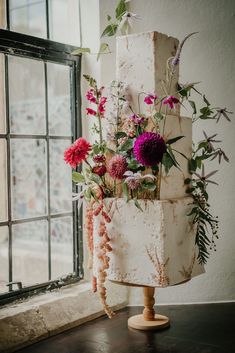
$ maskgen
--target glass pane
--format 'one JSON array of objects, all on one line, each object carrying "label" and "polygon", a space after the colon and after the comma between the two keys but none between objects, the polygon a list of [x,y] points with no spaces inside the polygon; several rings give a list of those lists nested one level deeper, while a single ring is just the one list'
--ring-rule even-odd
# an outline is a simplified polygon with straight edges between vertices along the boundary
[{"label": "glass pane", "polygon": [[38,283],[48,281],[48,234],[47,221],[38,221],[34,222],[26,223],[21,224],[13,225],[12,230],[12,244],[13,266],[13,281],[21,281],[24,286],[32,285]]},{"label": "glass pane", "polygon": [[71,115],[70,92],[70,67],[68,66],[57,64],[49,63],[47,64],[48,86],[48,103],[49,125],[49,131],[51,135],[66,135],[71,136]]},{"label": "glass pane", "polygon": [[8,292],[8,288],[6,285],[9,281],[8,271],[9,266],[8,263],[8,227],[2,227],[0,226],[0,273],[0,293],[7,292]]},{"label": "glass pane", "polygon": [[52,280],[59,277],[73,272],[73,234],[72,217],[64,217],[57,219],[53,219],[51,225],[51,250],[52,272]]},{"label": "glass pane", "polygon": [[6,221],[7,219],[7,169],[6,140],[2,139],[0,139],[0,221]]},{"label": "glass pane", "polygon": [[0,3],[0,28],[1,28],[5,29],[6,27],[6,20],[5,5],[5,0],[1,0]]},{"label": "glass pane", "polygon": [[30,35],[38,37],[46,38],[47,31],[46,28],[46,0],[9,0],[10,29],[13,31]]},{"label": "glass pane", "polygon": [[4,133],[6,132],[5,127],[5,70],[4,59],[4,55],[2,54],[0,54],[0,133]]},{"label": "glass pane", "polygon": [[13,218],[16,219],[27,218],[37,216],[45,215],[47,210],[47,196],[46,173],[46,145],[44,140],[30,139],[13,139],[11,142],[11,157],[12,179],[12,208]]},{"label": "glass pane", "polygon": [[9,59],[9,103],[11,131],[12,133],[35,134],[44,134],[46,125],[45,116],[45,91],[44,68],[43,62],[29,59],[11,56]]},{"label": "glass pane", "polygon": [[49,17],[50,23],[49,28],[50,26],[50,39],[63,43],[80,46],[80,31],[79,8],[79,0],[50,0],[49,3],[49,11],[50,15]]},{"label": "glass pane", "polygon": [[71,143],[70,141],[58,140],[50,140],[50,171],[51,205],[51,213],[56,213],[61,212],[72,211],[72,191],[71,172],[71,168],[64,163],[63,156],[64,151]]}]

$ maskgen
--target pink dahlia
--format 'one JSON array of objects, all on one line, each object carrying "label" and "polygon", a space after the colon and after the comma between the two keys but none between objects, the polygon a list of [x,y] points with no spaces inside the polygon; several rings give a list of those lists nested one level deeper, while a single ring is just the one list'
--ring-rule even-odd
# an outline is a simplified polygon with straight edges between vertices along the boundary
[{"label": "pink dahlia", "polygon": [[179,101],[175,96],[169,96],[163,100],[163,104],[165,105],[169,105],[169,106],[172,110],[175,106],[175,104],[179,103]]},{"label": "pink dahlia", "polygon": [[163,155],[166,151],[166,146],[165,142],[163,138],[160,134],[152,132],[146,132],[142,134],[136,139],[136,140],[134,144],[134,150],[133,150],[136,160],[143,165],[149,167],[155,166],[162,161]]},{"label": "pink dahlia", "polygon": [[127,168],[127,162],[125,157],[120,155],[115,155],[115,156],[111,158],[108,164],[108,167],[107,167],[109,175],[114,179],[121,179],[123,178],[123,174],[126,172]]},{"label": "pink dahlia", "polygon": [[65,150],[64,155],[64,159],[67,164],[70,164],[71,167],[75,169],[77,166],[79,164],[86,159],[91,149],[91,146],[89,142],[88,142],[83,138],[79,138],[67,149]]}]

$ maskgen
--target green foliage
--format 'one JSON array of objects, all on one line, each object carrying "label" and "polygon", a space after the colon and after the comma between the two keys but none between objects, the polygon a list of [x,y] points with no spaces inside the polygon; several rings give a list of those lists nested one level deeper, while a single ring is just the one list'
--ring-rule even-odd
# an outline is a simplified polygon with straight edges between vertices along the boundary
[{"label": "green foliage", "polygon": [[72,178],[73,182],[77,183],[78,184],[82,184],[86,181],[85,180],[84,176],[80,173],[73,171],[72,174]]},{"label": "green foliage", "polygon": [[95,89],[96,91],[97,87],[97,83],[96,80],[89,75],[85,74],[83,76],[86,80],[88,82],[89,86]]},{"label": "green foliage", "polygon": [[85,48],[79,47],[81,48],[78,48],[71,53],[71,54],[76,56],[79,55],[86,53],[89,53],[90,55],[91,51],[90,48]]},{"label": "green foliage", "polygon": [[116,19],[119,20],[121,19],[124,14],[127,10],[125,0],[120,0],[115,10]]},{"label": "green foliage", "polygon": [[157,123],[164,119],[164,115],[159,112],[156,112],[153,116],[153,117],[156,121]]},{"label": "green foliage", "polygon": [[97,61],[98,61],[101,55],[102,54],[107,53],[105,54],[110,53],[109,45],[106,43],[101,43],[100,46],[99,51],[97,55]]},{"label": "green foliage", "polygon": [[135,205],[139,210],[143,212],[143,210],[138,200],[136,199],[138,198],[134,198],[134,203]]},{"label": "green foliage", "polygon": [[131,150],[133,147],[134,140],[130,138],[128,139],[120,146],[119,151],[121,151],[122,152]]},{"label": "green foliage", "polygon": [[172,138],[166,141],[166,144],[170,145],[176,142],[186,136],[178,136],[173,138]]},{"label": "green foliage", "polygon": [[110,23],[104,30],[102,33],[101,37],[108,36],[112,36],[116,34],[118,27],[119,26],[115,23]]}]

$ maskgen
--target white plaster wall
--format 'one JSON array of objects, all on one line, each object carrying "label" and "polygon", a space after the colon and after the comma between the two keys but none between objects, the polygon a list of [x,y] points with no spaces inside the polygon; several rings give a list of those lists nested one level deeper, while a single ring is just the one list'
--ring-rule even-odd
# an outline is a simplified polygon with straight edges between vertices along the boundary
[{"label": "white plaster wall", "polygon": [[[154,30],[168,34],[181,39],[187,34],[194,31],[200,32],[188,41],[183,50],[180,69],[180,82],[187,82],[201,81],[199,88],[210,97],[212,103],[226,107],[235,112],[234,86],[235,68],[235,2],[231,0],[131,0],[130,5],[130,11],[141,15],[142,19],[135,22],[132,33]],[[231,124],[223,122],[216,127],[220,138],[224,139],[224,148],[230,158],[230,164],[222,164],[220,172],[216,175],[215,180],[219,183],[219,187],[210,187],[211,203],[214,213],[219,215],[220,221],[220,238],[217,242],[217,252],[212,254],[206,268],[206,274],[194,279],[186,284],[157,291],[157,303],[176,303],[209,302],[235,300],[235,281],[234,277],[235,271],[234,259],[235,241],[235,219],[234,215],[235,195],[235,113]],[[117,2],[113,0],[81,0],[81,3],[86,3],[87,9],[91,9],[93,5],[98,6],[99,16],[94,15],[94,11],[89,11],[90,16],[89,27],[84,23],[85,16],[82,25],[86,30],[88,38],[93,36],[93,46],[99,39],[98,33],[94,32],[94,22],[100,32],[106,24],[106,15],[112,13]],[[84,68],[92,70],[104,84],[115,78],[115,42],[113,38],[104,40],[109,42],[112,50],[112,54],[103,56],[98,64],[91,58],[85,59],[89,63]],[[142,289],[132,288],[130,292],[130,305],[143,304]],[[213,134],[215,130],[214,124],[206,123],[203,127],[209,134]],[[201,139],[201,128],[194,126],[194,136],[195,140]],[[89,45],[88,43],[83,42],[83,46]],[[86,129],[90,128],[86,124]]]}]

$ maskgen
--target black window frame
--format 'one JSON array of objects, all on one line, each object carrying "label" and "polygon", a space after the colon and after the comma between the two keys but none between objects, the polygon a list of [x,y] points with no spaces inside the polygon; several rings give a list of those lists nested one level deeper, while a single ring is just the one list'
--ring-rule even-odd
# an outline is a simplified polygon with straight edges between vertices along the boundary
[{"label": "black window frame", "polygon": [[[7,142],[7,162],[8,188],[7,192],[8,196],[8,221],[1,221],[0,226],[8,226],[9,232],[8,238],[9,264],[9,291],[5,293],[0,294],[0,306],[20,298],[28,297],[41,292],[49,290],[80,281],[84,276],[83,262],[82,221],[82,210],[78,212],[76,203],[74,201],[72,210],[73,218],[73,267],[74,273],[70,274],[61,281],[61,279],[52,280],[42,283],[26,287],[22,287],[21,282],[17,283],[12,282],[12,225],[18,223],[23,223],[23,221],[11,220],[11,181],[9,176],[11,176],[10,155],[10,140],[12,136],[10,129],[9,104],[8,69],[8,55],[29,58],[42,61],[44,62],[45,81],[46,117],[48,123],[48,113],[47,101],[48,97],[47,88],[47,72],[46,68],[47,62],[52,63],[58,63],[70,66],[71,78],[71,96],[72,118],[72,142],[81,135],[82,131],[81,120],[81,94],[80,90],[81,68],[81,56],[75,56],[71,54],[77,47],[60,43],[53,41],[11,31],[7,29],[0,29],[0,53],[5,55],[5,82],[6,126],[6,133],[0,134],[0,138],[5,138]],[[50,224],[50,205],[49,204],[47,214],[48,215],[34,218],[41,219],[47,219]],[[50,235],[48,238],[49,273],[50,275]],[[49,139],[48,124],[47,125],[47,134],[44,136],[47,143],[47,149],[49,149]],[[47,184],[49,184],[49,172],[47,169]],[[73,192],[77,191],[75,186],[73,186]],[[31,216],[28,221],[35,220]],[[18,288],[13,290],[16,283]],[[9,29],[9,14],[8,17],[7,15]],[[19,134],[21,137],[26,135]],[[47,162],[49,158],[47,155]]]}]

